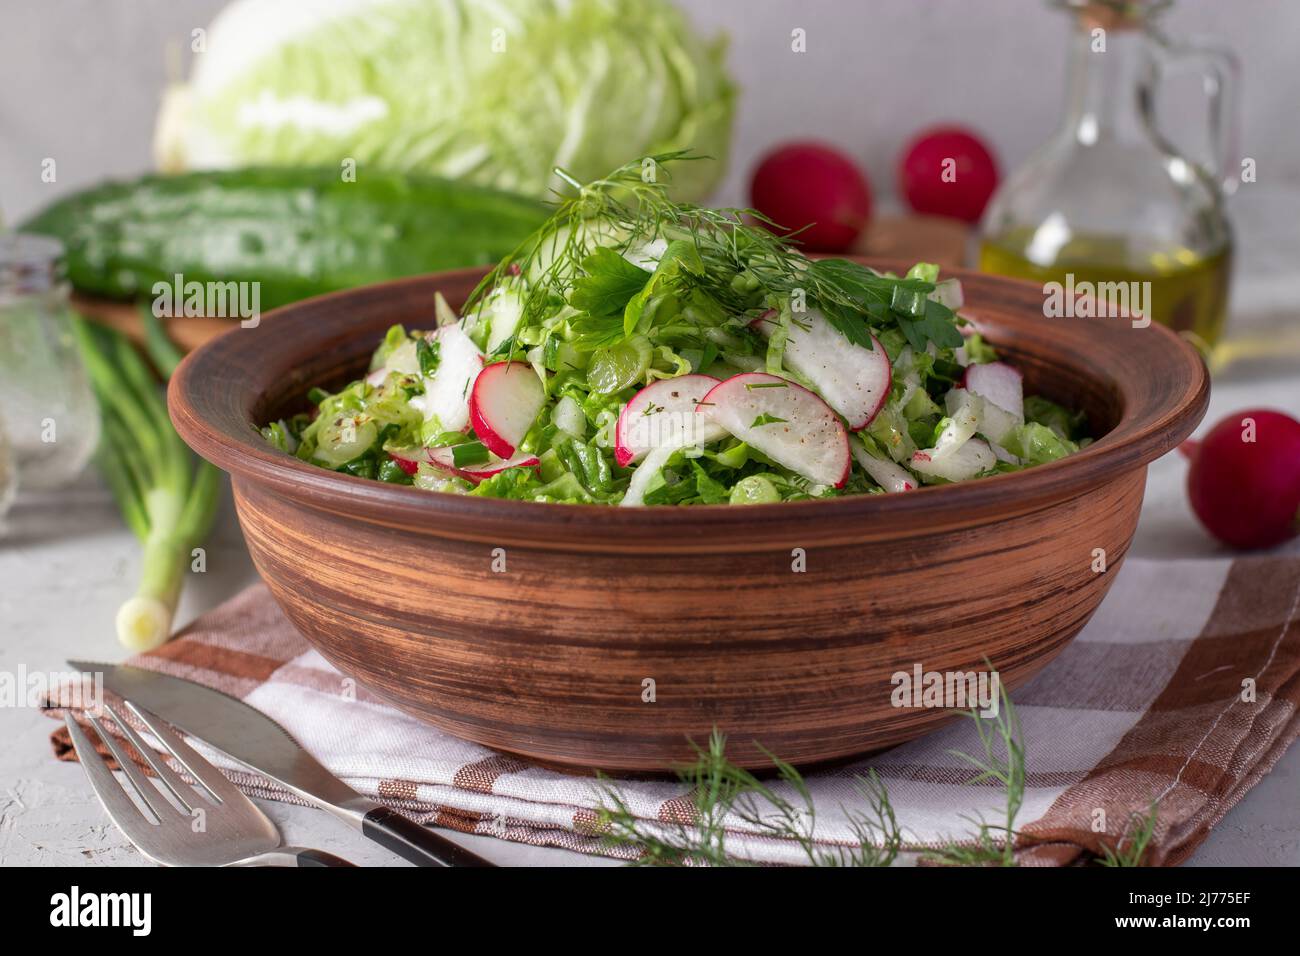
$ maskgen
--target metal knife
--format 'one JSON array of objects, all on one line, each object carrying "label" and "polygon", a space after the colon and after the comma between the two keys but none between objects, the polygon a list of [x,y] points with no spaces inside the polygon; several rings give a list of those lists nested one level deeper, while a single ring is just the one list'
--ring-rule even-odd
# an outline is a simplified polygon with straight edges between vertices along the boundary
[{"label": "metal knife", "polygon": [[125,665],[102,664],[69,660],[70,665],[86,673],[103,673],[103,686],[121,698],[136,703],[254,771],[268,777],[306,801],[335,815],[370,839],[420,866],[490,867],[495,865],[427,828],[351,789],[304,750],[280,724],[244,702],[208,687],[187,680]]}]

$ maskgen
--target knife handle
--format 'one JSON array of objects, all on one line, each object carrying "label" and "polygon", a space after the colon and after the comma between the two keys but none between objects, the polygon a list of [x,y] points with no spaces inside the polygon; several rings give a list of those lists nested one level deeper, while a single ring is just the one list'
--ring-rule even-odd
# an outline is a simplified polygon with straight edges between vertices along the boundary
[{"label": "knife handle", "polygon": [[283,846],[273,850],[267,851],[229,865],[241,867],[355,867],[352,863],[326,851],[294,846]]},{"label": "knife handle", "polygon": [[378,806],[365,813],[362,819],[362,832],[365,837],[383,846],[419,866],[464,867],[494,867],[494,864],[417,823],[386,807]]},{"label": "knife handle", "polygon": [[294,866],[301,868],[330,867],[356,867],[353,863],[325,851],[308,848],[287,848],[294,856]]}]

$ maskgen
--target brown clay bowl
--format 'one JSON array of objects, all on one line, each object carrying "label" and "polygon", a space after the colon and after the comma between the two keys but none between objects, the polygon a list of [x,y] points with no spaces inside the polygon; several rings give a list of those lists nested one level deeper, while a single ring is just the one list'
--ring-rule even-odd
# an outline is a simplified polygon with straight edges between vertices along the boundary
[{"label": "brown clay bowl", "polygon": [[[1203,363],[1192,348],[1160,326],[1138,329],[1119,319],[1045,319],[1040,286],[960,271],[970,312],[990,341],[1025,372],[1027,390],[1087,410],[1097,441],[1075,456],[1027,471],[900,494],[749,506],[619,508],[498,501],[438,494],[331,473],[281,454],[263,442],[254,426],[301,408],[310,386],[342,384],[359,374],[387,326],[430,327],[435,290],[458,306],[483,272],[468,270],[402,280],[313,299],[276,310],[255,329],[235,329],[189,355],[170,382],[170,411],[179,433],[197,452],[231,474],[240,521],[257,568],[289,618],[327,659],[384,699],[452,734],[553,765],[614,771],[661,771],[688,760],[715,727],[727,734],[732,758],[754,769],[770,765],[765,749],[796,765],[845,758],[918,737],[955,716],[953,710],[893,707],[891,675],[900,671],[973,671],[991,660],[1010,689],[1022,684],[1061,651],[1094,613],[1130,545],[1143,496],[1147,464],[1185,439],[1205,412],[1209,388]],[[1105,552],[1107,571],[1094,571],[1098,548]]]}]

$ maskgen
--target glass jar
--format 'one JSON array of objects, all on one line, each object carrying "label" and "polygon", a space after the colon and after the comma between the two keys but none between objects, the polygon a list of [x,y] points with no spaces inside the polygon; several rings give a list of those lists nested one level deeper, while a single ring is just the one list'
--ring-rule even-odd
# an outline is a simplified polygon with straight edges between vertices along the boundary
[{"label": "glass jar", "polygon": [[[1052,137],[1006,180],[991,200],[980,227],[979,266],[986,271],[1035,280],[1098,293],[1097,299],[1129,297],[1129,307],[1210,347],[1219,338],[1225,321],[1233,237],[1224,208],[1224,194],[1236,186],[1235,116],[1236,63],[1225,51],[1172,43],[1160,34],[1155,22],[1167,3],[1160,0],[1057,0],[1073,14],[1068,59],[1068,87],[1064,121]],[[1181,155],[1162,134],[1155,115],[1156,91],[1164,77],[1186,70],[1200,71],[1208,101],[1213,160],[1202,166]]]},{"label": "glass jar", "polygon": [[0,470],[24,488],[52,488],[68,483],[81,473],[98,444],[100,424],[99,411],[73,336],[67,284],[63,279],[61,244],[48,237],[0,233],[0,424],[7,439],[9,463]]}]

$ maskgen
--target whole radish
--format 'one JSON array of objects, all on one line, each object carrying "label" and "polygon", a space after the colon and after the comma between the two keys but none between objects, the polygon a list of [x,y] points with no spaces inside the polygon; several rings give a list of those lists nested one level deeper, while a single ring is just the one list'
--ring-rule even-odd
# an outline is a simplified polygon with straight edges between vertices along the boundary
[{"label": "whole radish", "polygon": [[841,252],[849,248],[865,227],[871,213],[871,192],[865,176],[851,160],[835,149],[818,143],[798,142],[782,146],[768,153],[760,162],[751,181],[751,205],[775,225],[774,230],[782,233],[799,232],[794,238],[807,251]]},{"label": "whole radish", "polygon": [[913,210],[919,213],[950,217],[973,223],[978,221],[998,182],[997,164],[989,148],[973,132],[957,126],[939,126],[924,130],[908,144],[899,161],[899,188]]},{"label": "whole radish", "polygon": [[1300,422],[1281,412],[1254,408],[1237,413],[1220,422],[1198,442],[1187,442],[1183,449],[1192,461],[1188,476],[1188,493],[1191,506],[1206,529],[1219,540],[1240,550],[1272,547],[1300,533]]}]

